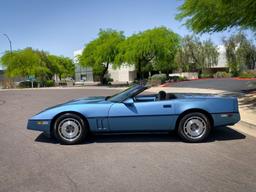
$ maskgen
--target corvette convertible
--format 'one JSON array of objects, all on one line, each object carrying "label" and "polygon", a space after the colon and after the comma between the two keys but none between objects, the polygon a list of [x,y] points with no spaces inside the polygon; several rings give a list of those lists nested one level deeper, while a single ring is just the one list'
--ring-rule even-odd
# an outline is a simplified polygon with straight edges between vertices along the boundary
[{"label": "corvette convertible", "polygon": [[76,144],[85,140],[90,133],[137,132],[168,132],[175,130],[182,139],[187,142],[200,142],[206,140],[211,130],[215,127],[220,127],[229,125],[233,125],[240,120],[237,97],[224,97],[211,95],[175,94],[161,91],[157,94],[142,94],[149,87],[141,85],[135,85],[115,95],[106,97],[91,97],[73,100],[44,110],[28,120],[27,128],[33,130],[42,131],[55,138],[62,144]]}]

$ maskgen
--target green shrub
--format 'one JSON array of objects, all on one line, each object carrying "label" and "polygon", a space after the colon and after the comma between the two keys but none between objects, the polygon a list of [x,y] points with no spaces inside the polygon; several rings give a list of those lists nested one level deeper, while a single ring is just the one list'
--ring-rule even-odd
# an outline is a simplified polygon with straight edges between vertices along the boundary
[{"label": "green shrub", "polygon": [[132,82],[132,86],[134,84],[141,84],[145,85],[149,82],[150,84],[150,78],[148,79],[142,79],[140,80],[136,79]]},{"label": "green shrub", "polygon": [[46,87],[53,87],[55,84],[56,83],[52,80],[46,80],[45,82],[44,80],[43,86]]},{"label": "green shrub", "polygon": [[165,82],[167,79],[166,75],[164,74],[156,74],[150,77],[150,81],[151,85],[155,86],[153,85],[159,85],[165,83]]},{"label": "green shrub", "polygon": [[214,74],[214,78],[227,78],[232,76],[228,73],[224,71],[219,71]]},{"label": "green shrub", "polygon": [[213,76],[213,74],[209,72],[203,72],[202,74],[201,72],[200,78],[212,78]]},{"label": "green shrub", "polygon": [[186,77],[180,76],[178,77],[178,81],[186,81],[188,79]]},{"label": "green shrub", "polygon": [[250,71],[245,71],[240,73],[239,76],[239,77],[244,78],[256,78],[256,71],[254,70],[255,71],[252,70]]}]

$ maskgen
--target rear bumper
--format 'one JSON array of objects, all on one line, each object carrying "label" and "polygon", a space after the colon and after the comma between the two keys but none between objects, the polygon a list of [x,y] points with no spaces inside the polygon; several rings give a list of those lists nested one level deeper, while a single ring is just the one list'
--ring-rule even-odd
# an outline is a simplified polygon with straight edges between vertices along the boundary
[{"label": "rear bumper", "polygon": [[32,119],[34,120],[29,119],[27,125],[27,129],[32,130],[40,131],[50,134],[50,130],[51,120],[36,120]]},{"label": "rear bumper", "polygon": [[229,125],[233,125],[239,122],[240,120],[240,115],[237,111],[237,113],[224,113],[212,114],[213,119],[214,123],[214,127],[225,126]]}]

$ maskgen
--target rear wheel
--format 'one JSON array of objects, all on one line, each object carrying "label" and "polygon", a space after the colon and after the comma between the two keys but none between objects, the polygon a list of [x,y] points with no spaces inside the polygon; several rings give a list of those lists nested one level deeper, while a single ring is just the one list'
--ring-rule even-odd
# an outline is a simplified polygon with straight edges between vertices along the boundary
[{"label": "rear wheel", "polygon": [[207,116],[202,113],[196,112],[192,112],[182,117],[179,123],[178,130],[177,130],[180,137],[184,140],[188,142],[200,142],[206,139],[208,136],[210,132],[211,128],[211,124]]},{"label": "rear wheel", "polygon": [[68,144],[68,145],[81,143],[85,138],[85,137],[87,134],[87,128],[85,123],[83,119],[79,116],[75,114],[70,113],[66,113],[57,118],[54,124],[54,135],[61,144]]}]

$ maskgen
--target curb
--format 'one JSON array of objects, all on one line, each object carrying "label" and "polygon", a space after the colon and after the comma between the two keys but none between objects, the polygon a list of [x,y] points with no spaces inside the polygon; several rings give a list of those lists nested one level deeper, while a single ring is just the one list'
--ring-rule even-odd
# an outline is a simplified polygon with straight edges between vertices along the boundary
[{"label": "curb", "polygon": [[5,89],[0,89],[0,93],[2,91],[32,91],[37,90],[35,91],[40,90],[70,90],[75,89],[80,90],[97,89],[101,90],[99,89],[108,90],[118,90],[126,88],[127,87],[114,87],[98,86],[86,86],[82,87],[48,87],[32,88],[21,88]]},{"label": "curb", "polygon": [[251,123],[249,123],[245,121],[241,120],[240,123],[243,124],[243,125],[249,127],[247,128],[255,129],[256,131],[256,125]]},{"label": "curb", "polygon": [[178,83],[180,82],[193,81],[208,80],[220,80],[231,79],[239,81],[246,81],[250,80],[252,81],[256,81],[256,78],[247,78],[235,77],[232,77],[228,78],[198,78],[185,80],[174,82],[168,82],[161,85],[159,85],[163,87],[170,86],[170,84]]},{"label": "curb", "polygon": [[256,137],[256,125],[243,121],[240,121],[239,123],[231,127],[233,129],[239,132],[244,133],[251,136]]},{"label": "curb", "polygon": [[256,80],[256,78],[247,78],[237,77],[233,79],[238,80],[254,80],[252,81]]}]

